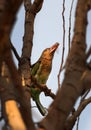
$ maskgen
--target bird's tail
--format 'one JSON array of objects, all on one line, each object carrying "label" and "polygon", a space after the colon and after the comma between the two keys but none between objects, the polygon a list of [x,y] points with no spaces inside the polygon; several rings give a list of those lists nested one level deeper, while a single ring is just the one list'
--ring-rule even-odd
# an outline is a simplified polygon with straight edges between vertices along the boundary
[{"label": "bird's tail", "polygon": [[48,112],[46,108],[45,109],[39,100],[38,101],[37,99],[36,104],[38,108],[38,109],[43,116],[46,116]]}]

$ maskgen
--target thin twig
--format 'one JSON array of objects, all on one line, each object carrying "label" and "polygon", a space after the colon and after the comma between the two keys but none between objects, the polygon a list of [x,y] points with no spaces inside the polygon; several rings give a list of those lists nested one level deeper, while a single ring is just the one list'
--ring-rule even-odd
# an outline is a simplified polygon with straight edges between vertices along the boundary
[{"label": "thin twig", "polygon": [[65,0],[63,0],[63,9],[62,13],[63,25],[63,42],[62,55],[62,59],[59,71],[58,76],[58,88],[60,88],[60,76],[62,69],[63,71],[62,67],[63,69],[64,56],[65,44],[65,19],[64,15],[65,9]]},{"label": "thin twig", "polygon": [[90,103],[91,103],[91,97],[87,98],[89,99],[84,99],[78,108],[78,110],[77,110],[79,114],[80,114],[85,107]]},{"label": "thin twig", "polygon": [[3,119],[3,116],[0,116],[0,121],[4,120]]},{"label": "thin twig", "polygon": [[70,41],[71,37],[70,39],[71,35],[71,21],[72,15],[72,11],[74,0],[72,0],[70,11],[69,20],[69,25],[68,38],[68,45],[69,51],[67,52],[70,52]]},{"label": "thin twig", "polygon": [[82,95],[80,103],[84,100],[90,91],[90,89],[89,89]]},{"label": "thin twig", "polygon": [[77,125],[76,130],[80,129],[79,128],[79,123],[80,117],[78,117],[77,120]]},{"label": "thin twig", "polygon": [[86,55],[86,59],[88,59],[88,58],[91,54],[91,45]]},{"label": "thin twig", "polygon": [[17,51],[16,50],[13,44],[10,42],[11,46],[11,48],[15,56],[19,63],[20,59],[20,58]]}]

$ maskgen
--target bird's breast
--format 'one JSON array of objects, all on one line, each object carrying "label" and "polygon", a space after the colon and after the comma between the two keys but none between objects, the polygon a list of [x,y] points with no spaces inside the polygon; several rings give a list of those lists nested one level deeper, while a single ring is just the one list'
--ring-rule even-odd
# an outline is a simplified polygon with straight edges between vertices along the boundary
[{"label": "bird's breast", "polygon": [[36,76],[35,76],[37,80],[40,84],[45,84],[46,83],[51,71],[52,65],[52,63],[47,61],[43,62],[42,62],[40,66]]}]

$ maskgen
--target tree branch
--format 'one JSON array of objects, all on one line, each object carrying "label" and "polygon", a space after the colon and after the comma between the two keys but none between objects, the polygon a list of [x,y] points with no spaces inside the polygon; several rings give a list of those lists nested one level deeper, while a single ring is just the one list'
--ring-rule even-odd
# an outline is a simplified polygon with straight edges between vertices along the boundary
[{"label": "tree branch", "polygon": [[63,69],[64,57],[65,43],[65,19],[64,15],[65,9],[65,0],[63,0],[63,9],[62,13],[63,27],[63,42],[62,55],[62,59],[59,71],[58,76],[58,86],[60,90],[60,76],[61,72]]},{"label": "tree branch", "polygon": [[70,42],[71,32],[71,23],[72,11],[74,0],[72,0],[70,11],[69,20],[69,28],[68,39],[68,43],[69,53],[70,51],[70,47],[71,45],[70,44],[71,40]]},{"label": "tree branch", "polygon": [[74,112],[73,115],[68,118],[65,124],[65,129],[63,130],[72,130],[73,127],[77,119],[77,117],[79,117],[82,112],[89,103],[91,103],[91,97],[87,98],[89,99],[84,99],[80,104],[77,110],[77,111]]},{"label": "tree branch", "polygon": [[11,47],[11,48],[15,56],[19,63],[20,59],[20,58],[15,48],[11,42],[10,41]]},{"label": "tree branch", "polygon": [[[10,34],[12,30],[13,25],[15,21],[15,19],[16,13],[20,6],[22,2],[22,0],[10,0],[9,2],[5,1],[6,3],[4,4],[5,8],[1,13],[0,18],[1,19],[0,22],[0,33],[1,31],[0,40],[0,70],[1,68],[2,62],[4,61],[7,65],[11,75],[12,82],[14,86],[18,93],[18,98],[17,98],[20,105],[20,107],[22,115],[23,118],[27,128],[32,128],[30,129],[34,130],[34,126],[32,121],[31,114],[30,105],[27,104],[26,100],[26,96],[24,95],[23,86],[22,88],[20,77],[18,72],[16,68],[12,57],[10,45]],[[7,18],[7,17],[9,17],[8,21]],[[12,10],[11,12],[11,8],[12,6]],[[0,72],[1,74],[1,70]]]},{"label": "tree branch", "polygon": [[[22,54],[20,58],[19,67],[19,71],[23,80],[22,84],[23,82],[24,84],[23,83],[24,90],[26,90],[28,85],[29,87],[31,83],[31,74],[30,70],[31,62],[31,54],[33,42],[34,27],[34,23],[35,17],[37,13],[42,7],[43,0],[34,0],[33,4],[32,5],[30,0],[24,0],[25,14],[25,29],[24,29],[25,31],[23,39],[23,43]],[[29,91],[25,91],[23,92],[25,93],[27,100],[26,98],[28,106],[30,106],[31,109],[30,100],[31,96]],[[26,127],[29,129],[31,129],[31,125],[28,126],[30,127]],[[28,118],[27,118],[28,120],[30,119]]]}]

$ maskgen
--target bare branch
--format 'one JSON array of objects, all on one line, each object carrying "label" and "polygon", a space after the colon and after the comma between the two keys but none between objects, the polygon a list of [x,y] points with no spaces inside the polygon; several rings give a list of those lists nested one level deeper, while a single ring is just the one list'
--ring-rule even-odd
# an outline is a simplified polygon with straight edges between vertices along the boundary
[{"label": "bare branch", "polygon": [[[33,42],[34,27],[34,23],[35,17],[37,13],[37,9],[41,10],[39,9],[41,9],[43,1],[44,0],[36,0],[32,3],[34,4],[31,4],[30,0],[24,0],[25,12],[25,31],[23,39],[23,43],[22,54],[20,59],[19,68],[20,72],[23,77],[25,85],[24,86],[24,87],[29,86],[30,86],[31,82],[31,74],[30,70],[31,62],[31,54]],[[30,102],[30,93],[27,91],[25,91],[25,93],[27,97],[29,104]],[[41,4],[41,7],[40,6]]]},{"label": "bare branch", "polygon": [[15,56],[19,63],[20,60],[20,58],[18,54],[18,53],[12,43],[10,41],[11,47],[11,48]]},{"label": "bare branch", "polygon": [[[17,89],[17,94],[19,97],[17,98],[19,103],[20,103],[20,109],[24,123],[25,123],[27,128],[30,128],[34,130],[35,129],[32,121],[31,114],[30,103],[28,106],[28,103],[26,101],[26,97],[24,93],[23,86],[22,88],[20,76],[18,72],[18,70],[17,70],[12,57],[10,45],[10,35],[15,19],[16,13],[18,10],[22,2],[22,0],[10,0],[9,2],[8,0],[8,4],[6,0],[5,2],[6,2],[5,6],[5,10],[2,11],[2,15],[0,15],[0,34],[3,34],[1,35],[0,36],[0,44],[1,42],[0,47],[0,74],[1,72],[1,66],[3,61],[7,64],[9,71],[11,75],[12,83],[15,89],[16,91]],[[11,8],[12,6],[12,10],[11,12]],[[8,16],[9,18],[7,21]],[[1,89],[1,85],[0,87]],[[8,90],[8,87],[7,88]]]},{"label": "bare branch", "polygon": [[59,71],[58,76],[58,86],[60,90],[60,76],[61,72],[63,69],[64,56],[65,44],[65,19],[64,15],[65,9],[65,0],[63,0],[63,9],[62,13],[63,25],[63,42],[62,55],[62,59]]},{"label": "bare branch", "polygon": [[17,105],[17,102],[13,100],[9,100],[5,102],[5,106],[6,114],[9,116],[7,116],[10,128],[13,130],[19,130],[17,129],[21,130],[19,129],[23,130],[26,130],[26,127],[21,115],[19,109]]},{"label": "bare branch", "polygon": [[75,123],[76,119],[77,121],[77,117],[79,117],[82,112],[89,103],[91,103],[91,97],[87,98],[89,99],[84,99],[80,104],[77,110],[78,111],[75,111],[73,115],[69,117],[66,123],[65,124],[65,130],[72,130],[73,127]]},{"label": "bare branch", "polygon": [[91,45],[86,55],[86,59],[88,59],[88,58],[91,54]]},{"label": "bare branch", "polygon": [[[22,78],[23,75],[24,84],[23,85],[24,90],[26,90],[28,85],[29,87],[31,83],[31,73],[30,69],[31,63],[31,54],[33,42],[34,27],[34,23],[35,17],[37,13],[37,9],[38,9],[40,10],[41,8],[39,9],[39,8],[40,4],[44,1],[42,0],[35,0],[32,5],[30,0],[24,0],[25,14],[25,29],[24,29],[25,31],[23,39],[23,45],[21,59],[20,57],[19,70]],[[30,100],[31,96],[29,91],[24,91],[25,94],[27,99],[26,98],[28,106],[30,106],[31,109]],[[28,129],[32,129],[31,126],[31,125],[30,123]],[[27,119],[29,120],[28,117]]]},{"label": "bare branch", "polygon": [[43,4],[43,2],[44,0],[34,0],[33,5],[33,9],[34,7],[37,14],[41,9]]},{"label": "bare branch", "polygon": [[[26,128],[20,113],[19,109],[17,105],[17,100],[16,102],[17,98],[17,95],[14,87],[13,84],[9,78],[9,80],[5,80],[7,79],[3,77],[6,76],[5,77],[7,76],[3,75],[5,76],[2,77],[0,77],[0,95],[2,107],[2,115],[3,117],[6,122],[8,121],[8,125],[13,129],[17,128],[17,129],[21,128],[20,129],[26,130]],[[14,121],[17,119],[17,122]],[[4,73],[6,74],[6,72]],[[18,123],[19,122],[21,123]]]},{"label": "bare branch", "polygon": [[79,123],[80,117],[78,117],[77,120],[77,125],[76,130],[80,129],[79,128]]},{"label": "bare branch", "polygon": [[82,102],[86,97],[89,93],[90,91],[90,89],[88,89],[81,97],[81,101],[79,102]]},{"label": "bare branch", "polygon": [[74,0],[72,0],[70,11],[69,20],[69,28],[68,39],[68,43],[69,53],[70,51],[70,44],[71,40],[70,42],[71,32],[71,23],[72,11]]}]

